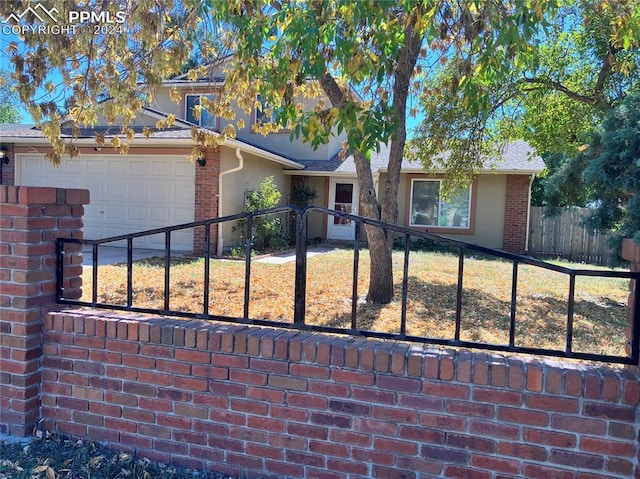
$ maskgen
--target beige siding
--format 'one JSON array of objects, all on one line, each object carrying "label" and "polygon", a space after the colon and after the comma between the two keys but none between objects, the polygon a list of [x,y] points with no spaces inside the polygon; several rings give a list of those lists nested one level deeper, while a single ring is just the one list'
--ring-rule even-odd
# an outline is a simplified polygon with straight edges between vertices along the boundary
[{"label": "beige siding", "polygon": [[[221,216],[226,216],[241,213],[243,209],[244,194],[246,190],[258,188],[261,182],[269,176],[273,176],[276,183],[283,196],[283,202],[290,191],[290,178],[283,175],[281,165],[250,154],[244,153],[244,165],[242,170],[224,175],[225,171],[236,168],[239,162],[234,149],[223,147],[221,151],[221,163],[220,172],[222,176],[222,186],[220,194]],[[238,233],[233,231],[233,223],[224,223],[222,227],[223,247],[238,245]]]},{"label": "beige siding", "polygon": [[182,102],[177,103],[169,97],[170,88],[162,88],[157,93],[151,106],[152,109],[168,114],[172,114],[177,117],[175,118],[184,119],[184,103]]},{"label": "beige siding", "polygon": [[[315,238],[326,239],[326,215],[317,213],[310,213],[309,216],[307,231],[307,237],[311,240],[315,240]],[[328,203],[327,195],[328,189],[328,177],[309,177],[309,185],[316,190],[317,196],[313,203],[315,205],[326,207]]]},{"label": "beige siding", "polygon": [[473,235],[459,235],[458,239],[471,242],[492,248],[502,248],[503,242],[504,219],[506,186],[506,175],[484,174],[478,176],[478,187],[477,194],[475,232]]},{"label": "beige siding", "polygon": [[[291,141],[291,132],[275,133],[266,135],[252,133],[253,114],[248,114],[237,108],[235,112],[237,119],[243,119],[245,128],[236,132],[236,137],[240,140],[294,160],[323,160],[332,158],[340,151],[344,135],[340,137],[333,137],[326,145],[321,145],[315,150],[308,144],[303,143],[301,139],[295,139]],[[168,87],[159,90],[151,107],[164,113],[170,113],[181,119],[185,119],[185,103],[184,98],[185,94],[205,93],[203,89],[182,88],[182,101],[177,103],[170,99]],[[307,99],[308,108],[312,108],[315,102]],[[219,127],[223,128],[229,121],[222,120]],[[237,120],[230,122],[235,125]]]},{"label": "beige siding", "polygon": [[[476,204],[472,214],[475,214],[475,226],[473,234],[446,234],[445,236],[467,242],[473,243],[492,248],[501,248],[503,241],[504,217],[506,186],[506,176],[495,174],[483,174],[478,176],[476,187]],[[406,226],[407,211],[409,207],[408,192],[410,184],[407,174],[401,174],[398,197],[399,203],[399,214],[398,223]],[[383,175],[379,183],[384,184],[385,179]],[[438,232],[433,230],[434,234]]]}]

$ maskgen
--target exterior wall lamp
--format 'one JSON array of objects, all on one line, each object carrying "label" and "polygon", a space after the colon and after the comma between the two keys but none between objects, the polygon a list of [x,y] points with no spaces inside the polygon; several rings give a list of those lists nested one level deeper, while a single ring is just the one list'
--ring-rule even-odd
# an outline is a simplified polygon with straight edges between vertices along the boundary
[{"label": "exterior wall lamp", "polygon": [[204,156],[202,156],[196,160],[197,164],[201,167],[205,167],[207,163],[206,158],[205,160]]},{"label": "exterior wall lamp", "polygon": [[9,164],[10,160],[8,156],[6,147],[2,146],[0,146],[0,185],[4,184],[3,183],[3,168],[5,164]]},{"label": "exterior wall lamp", "polygon": [[7,151],[5,147],[4,146],[0,146],[0,163],[3,164],[8,164],[9,162],[10,161],[8,156],[7,155]]}]

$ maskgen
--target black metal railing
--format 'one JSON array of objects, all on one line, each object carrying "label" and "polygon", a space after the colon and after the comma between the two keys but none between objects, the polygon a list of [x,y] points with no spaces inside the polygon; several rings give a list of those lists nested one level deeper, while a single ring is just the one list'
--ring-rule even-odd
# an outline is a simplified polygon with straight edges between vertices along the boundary
[{"label": "black metal railing", "polygon": [[[334,333],[497,351],[637,365],[640,358],[640,302],[636,300],[631,316],[631,337],[628,355],[599,354],[574,350],[574,312],[577,277],[616,278],[634,280],[636,291],[640,278],[639,272],[586,269],[574,269],[524,256],[484,247],[404,227],[315,206],[302,209],[290,206],[200,221],[97,240],[62,238],[57,239],[57,302],[62,304],[202,319],[228,321],[237,323]],[[276,321],[250,317],[252,261],[252,245],[250,241],[243,245],[245,266],[243,315],[239,317],[211,314],[209,309],[211,284],[210,265],[214,255],[211,249],[212,229],[219,227],[224,223],[240,221],[246,229],[245,238],[251,238],[255,218],[267,215],[289,215],[295,217],[295,237],[290,240],[295,246],[295,289],[292,322]],[[345,328],[305,323],[307,276],[307,252],[306,223],[310,213],[339,217],[354,223],[353,263],[350,328]],[[407,311],[410,257],[415,239],[422,239],[457,253],[457,273],[454,337],[444,338],[407,335]],[[382,229],[400,239],[400,245],[403,252],[401,302],[398,334],[357,328],[359,253],[366,241],[363,232],[365,226]],[[485,256],[511,262],[512,266],[508,340],[507,344],[494,344],[461,339],[463,328],[462,299],[464,294],[465,258],[469,254]],[[555,349],[521,346],[517,344],[516,335],[518,318],[519,274],[522,265],[528,265],[568,276],[569,280],[566,317],[566,335],[563,348]],[[189,312],[172,309],[170,288],[172,249],[172,233],[195,228],[204,228],[204,248],[203,295],[201,312]],[[163,261],[164,265],[163,308],[135,307],[133,276],[134,239],[159,234],[164,235]],[[98,301],[99,261],[100,246],[126,242],[126,304],[110,304]],[[64,297],[65,245],[75,245],[75,252],[79,244],[91,246],[92,266],[92,292],[90,301]]]}]

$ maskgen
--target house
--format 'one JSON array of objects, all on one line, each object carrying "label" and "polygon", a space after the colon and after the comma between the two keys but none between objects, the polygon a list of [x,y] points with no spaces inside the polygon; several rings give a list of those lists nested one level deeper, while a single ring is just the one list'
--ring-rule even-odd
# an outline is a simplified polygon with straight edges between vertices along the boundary
[{"label": "house", "polygon": [[[207,151],[200,161],[193,163],[189,160],[193,145],[190,131],[193,124],[215,130],[225,127],[221,119],[194,115],[194,110],[203,97],[215,91],[215,82],[208,79],[190,80],[184,75],[166,82],[155,101],[141,112],[134,125],[135,139],[127,155],[122,155],[110,146],[96,146],[96,134],[103,134],[107,140],[120,129],[102,125],[83,130],[78,142],[81,156],[63,160],[60,167],[54,167],[43,158],[51,148],[39,130],[29,125],[0,125],[0,145],[9,163],[0,162],[2,184],[88,188],[92,201],[85,209],[85,238],[95,239],[234,214],[243,210],[245,190],[257,187],[264,178],[272,175],[286,198],[295,185],[306,184],[317,191],[316,204],[343,211],[358,213],[358,186],[352,156],[342,161],[339,157],[343,138],[338,137],[315,150],[300,141],[290,139],[290,132],[285,130],[265,136],[251,131],[251,125],[260,120],[261,111],[249,115],[238,112],[248,126],[215,150]],[[524,141],[508,145],[502,162],[488,161],[479,173],[470,188],[444,202],[440,198],[440,176],[426,174],[420,164],[403,161],[399,193],[399,223],[489,247],[518,252],[526,251],[531,183],[534,176],[545,166]],[[354,234],[353,224],[315,215],[309,222],[308,237],[335,240],[350,240]],[[205,232],[201,229],[180,231],[172,235],[172,247],[177,250],[202,252]],[[239,237],[226,222],[212,234],[213,251],[236,245]],[[387,149],[383,147],[380,152],[372,154],[371,162],[376,184],[382,185],[386,174]],[[154,235],[136,243],[135,247],[164,248],[164,235]],[[171,128],[155,130],[156,122],[172,113],[178,120]],[[177,105],[170,97],[170,88],[179,90],[182,100]],[[146,126],[156,131],[146,139],[142,131]]]}]

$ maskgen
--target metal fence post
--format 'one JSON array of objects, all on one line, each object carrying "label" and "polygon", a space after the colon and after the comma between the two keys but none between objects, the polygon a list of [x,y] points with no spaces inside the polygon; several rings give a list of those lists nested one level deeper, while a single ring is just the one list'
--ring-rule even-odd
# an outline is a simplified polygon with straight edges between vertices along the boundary
[{"label": "metal fence post", "polygon": [[294,324],[299,325],[303,325],[305,321],[306,297],[306,283],[307,249],[305,233],[306,229],[306,214],[307,210],[302,211],[296,210],[296,241],[295,246],[296,256],[295,279],[294,306]]}]

